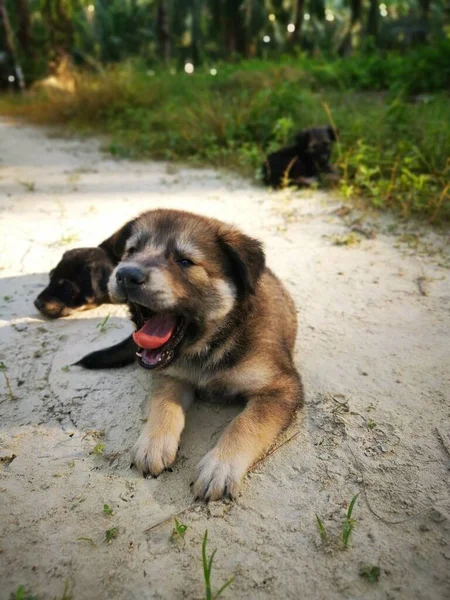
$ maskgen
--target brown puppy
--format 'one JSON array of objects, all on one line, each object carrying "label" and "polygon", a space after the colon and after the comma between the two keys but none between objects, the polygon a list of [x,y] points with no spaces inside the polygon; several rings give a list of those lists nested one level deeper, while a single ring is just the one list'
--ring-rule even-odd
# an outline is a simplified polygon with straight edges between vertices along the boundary
[{"label": "brown puppy", "polygon": [[293,362],[293,352],[297,329],[295,308],[292,300],[278,279],[265,265],[265,258],[260,242],[219,221],[176,210],[156,210],[145,213],[134,221],[122,260],[114,271],[109,284],[111,299],[120,302],[127,302],[137,329],[133,339],[139,347],[138,358],[139,365],[154,372],[154,387],[148,420],[134,448],[134,464],[142,473],[157,476],[174,462],[185,422],[185,414],[197,391],[217,397],[238,396],[246,401],[246,409],[228,425],[215,447],[200,462],[194,486],[194,496],[207,500],[217,500],[224,496],[235,496],[245,472],[274,442],[279,433],[287,426],[303,400],[302,384]]}]

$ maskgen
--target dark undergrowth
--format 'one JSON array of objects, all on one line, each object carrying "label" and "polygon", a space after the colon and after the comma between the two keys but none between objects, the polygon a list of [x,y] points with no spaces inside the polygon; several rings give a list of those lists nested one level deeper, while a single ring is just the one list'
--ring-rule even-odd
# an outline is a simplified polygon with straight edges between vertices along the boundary
[{"label": "dark undergrowth", "polygon": [[80,75],[76,77],[76,90],[73,95],[59,92],[33,94],[22,98],[7,97],[0,100],[0,112],[29,119],[33,122],[63,124],[76,132],[109,134],[109,152],[119,157],[170,159],[230,168],[250,177],[257,177],[266,152],[290,142],[296,131],[305,127],[330,123],[339,130],[339,141],[335,149],[334,160],[342,174],[339,190],[346,198],[362,200],[377,208],[397,211],[406,217],[416,215],[436,223],[450,220],[450,99],[446,90],[449,84],[450,53],[448,44],[442,53],[449,59],[448,63],[431,47],[415,57],[368,57],[330,63],[303,59],[285,60],[277,63],[250,61],[235,65],[217,65],[217,74],[213,77],[207,69],[192,75],[147,71],[140,65],[123,64],[95,76]]}]

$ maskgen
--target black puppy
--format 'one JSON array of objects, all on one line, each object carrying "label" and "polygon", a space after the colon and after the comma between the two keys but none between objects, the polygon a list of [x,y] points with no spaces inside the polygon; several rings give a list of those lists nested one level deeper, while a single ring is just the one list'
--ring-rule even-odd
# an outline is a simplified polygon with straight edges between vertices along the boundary
[{"label": "black puppy", "polygon": [[128,238],[131,225],[130,221],[97,247],[82,248],[70,250],[64,253],[62,258],[55,268],[50,272],[50,281],[47,287],[39,294],[34,303],[37,309],[45,315],[52,318],[57,318],[66,316],[77,310],[86,310],[110,302],[108,287],[108,281],[113,270],[120,261],[124,248],[125,243]]},{"label": "black puppy", "polygon": [[301,186],[308,186],[315,182],[318,175],[322,174],[335,175],[335,171],[330,161],[332,145],[336,140],[336,134],[332,127],[321,127],[302,130],[295,138],[295,144],[272,153],[268,156],[263,166],[263,177],[266,184],[275,188],[284,187],[290,184]]},{"label": "black puppy", "polygon": [[56,267],[50,271],[50,280],[48,285],[38,296],[34,302],[36,308],[45,315],[52,318],[64,317],[79,309],[89,309],[110,301],[108,290],[108,282],[115,265],[106,251],[99,247],[73,249],[65,252]]}]

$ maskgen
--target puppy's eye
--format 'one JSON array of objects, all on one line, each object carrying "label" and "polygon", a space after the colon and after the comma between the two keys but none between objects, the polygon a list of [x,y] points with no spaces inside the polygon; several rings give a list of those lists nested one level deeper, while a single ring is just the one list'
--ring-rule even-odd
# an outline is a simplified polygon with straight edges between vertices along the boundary
[{"label": "puppy's eye", "polygon": [[133,246],[127,249],[127,254],[130,255],[135,253],[136,251],[136,247]]},{"label": "puppy's eye", "polygon": [[180,258],[175,260],[176,263],[183,267],[189,267],[194,265],[194,264],[190,259],[184,258]]}]

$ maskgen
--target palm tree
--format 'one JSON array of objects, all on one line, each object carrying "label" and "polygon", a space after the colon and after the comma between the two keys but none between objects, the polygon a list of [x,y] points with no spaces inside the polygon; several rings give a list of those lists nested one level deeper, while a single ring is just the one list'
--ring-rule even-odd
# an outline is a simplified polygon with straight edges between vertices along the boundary
[{"label": "palm tree", "polygon": [[354,38],[359,34],[361,28],[362,8],[363,7],[362,0],[350,0],[350,9],[351,13],[349,26],[342,42],[339,48],[339,54],[345,55],[351,52],[353,45]]},{"label": "palm tree", "polygon": [[161,54],[164,62],[167,66],[170,60],[170,41],[169,32],[168,9],[168,4],[167,0],[159,0],[157,12],[157,34],[159,42]]},{"label": "palm tree", "polygon": [[3,30],[4,46],[7,56],[7,62],[10,66],[10,73],[14,78],[13,82],[16,89],[23,90],[24,84],[23,73],[18,61],[14,39],[14,35],[12,29],[8,11],[6,4],[6,0],[0,0],[0,28]]},{"label": "palm tree", "polygon": [[33,42],[31,28],[30,12],[29,11],[28,0],[16,0],[17,21],[18,21],[17,37],[24,52],[31,55],[33,48]]}]

